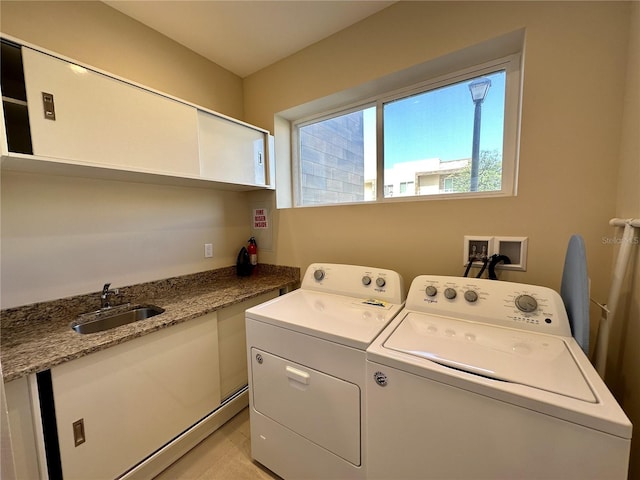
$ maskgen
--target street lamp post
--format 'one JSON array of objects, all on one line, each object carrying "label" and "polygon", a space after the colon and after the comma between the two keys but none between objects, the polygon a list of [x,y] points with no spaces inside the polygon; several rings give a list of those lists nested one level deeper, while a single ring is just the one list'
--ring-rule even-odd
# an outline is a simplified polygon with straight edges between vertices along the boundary
[{"label": "street lamp post", "polygon": [[487,78],[479,78],[469,84],[470,93],[475,106],[473,135],[471,173],[470,187],[470,191],[474,192],[478,190],[479,156],[480,128],[481,126],[481,106],[491,85],[491,80]]}]

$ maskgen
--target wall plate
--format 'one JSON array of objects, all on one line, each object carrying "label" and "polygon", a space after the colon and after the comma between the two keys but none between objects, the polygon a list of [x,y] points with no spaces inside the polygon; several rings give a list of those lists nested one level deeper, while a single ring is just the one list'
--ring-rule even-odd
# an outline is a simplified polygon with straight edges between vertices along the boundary
[{"label": "wall plate", "polygon": [[[502,270],[526,271],[527,249],[528,237],[492,236],[464,235],[463,262],[463,266],[467,266],[469,259],[469,255],[475,252],[482,255],[484,247],[487,257],[496,254],[506,255],[511,260],[510,264],[499,263],[495,269]],[[473,267],[481,267],[483,264],[482,259],[473,260]]]},{"label": "wall plate", "polygon": [[508,256],[511,261],[511,264],[505,264],[501,263],[496,266],[497,269],[520,271],[526,271],[527,251],[528,237],[494,237],[494,243],[495,253]]},{"label": "wall plate", "polygon": [[[463,261],[463,266],[466,266],[469,260],[471,254],[475,252],[478,255],[483,255],[490,256],[494,249],[494,237],[488,236],[482,236],[470,235],[468,236],[464,236]],[[479,266],[483,265],[482,259],[479,258],[472,263]]]}]

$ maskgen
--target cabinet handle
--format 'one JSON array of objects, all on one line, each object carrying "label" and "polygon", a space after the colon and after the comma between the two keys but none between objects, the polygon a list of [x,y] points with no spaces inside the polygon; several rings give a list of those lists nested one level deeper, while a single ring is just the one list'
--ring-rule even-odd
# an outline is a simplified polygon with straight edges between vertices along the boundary
[{"label": "cabinet handle", "polygon": [[44,119],[51,120],[55,121],[56,119],[55,113],[54,98],[53,94],[47,93],[42,91],[42,96],[44,112]]},{"label": "cabinet handle", "polygon": [[84,426],[84,418],[78,420],[72,424],[74,437],[74,446],[77,447],[86,441]]},{"label": "cabinet handle", "polygon": [[309,384],[310,376],[308,373],[289,366],[286,366],[286,371],[287,377],[302,384],[307,385]]}]

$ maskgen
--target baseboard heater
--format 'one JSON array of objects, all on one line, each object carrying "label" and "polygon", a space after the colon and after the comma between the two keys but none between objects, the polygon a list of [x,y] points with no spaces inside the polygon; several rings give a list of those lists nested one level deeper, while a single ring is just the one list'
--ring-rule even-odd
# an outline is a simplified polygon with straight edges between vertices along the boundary
[{"label": "baseboard heater", "polygon": [[133,480],[153,478],[171,465],[242,410],[248,406],[248,386],[246,386],[227,399],[215,410],[181,434],[138,464],[117,478],[124,480]]}]

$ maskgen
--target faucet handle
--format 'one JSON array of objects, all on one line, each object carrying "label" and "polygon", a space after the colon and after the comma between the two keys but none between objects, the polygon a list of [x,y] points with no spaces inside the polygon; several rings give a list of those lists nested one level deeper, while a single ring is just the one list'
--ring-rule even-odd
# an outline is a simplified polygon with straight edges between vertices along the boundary
[{"label": "faucet handle", "polygon": [[110,283],[105,283],[103,287],[103,288],[101,296],[101,308],[110,308],[111,306],[110,302],[109,301],[109,296],[112,295],[119,295],[119,289],[110,290]]}]

